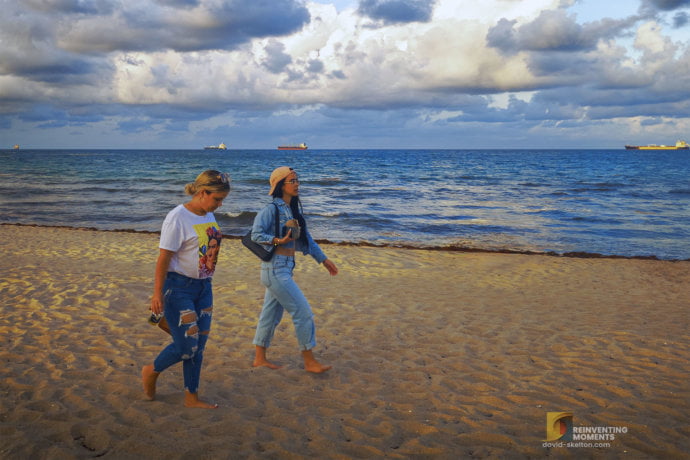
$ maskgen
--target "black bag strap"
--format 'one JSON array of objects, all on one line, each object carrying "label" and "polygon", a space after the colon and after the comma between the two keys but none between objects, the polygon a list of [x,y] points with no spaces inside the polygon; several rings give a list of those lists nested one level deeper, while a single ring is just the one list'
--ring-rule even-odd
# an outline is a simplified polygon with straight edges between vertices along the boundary
[{"label": "black bag strap", "polygon": [[279,233],[279,210],[278,206],[274,203],[271,203],[274,205],[275,209],[275,236],[276,238],[280,238]]}]

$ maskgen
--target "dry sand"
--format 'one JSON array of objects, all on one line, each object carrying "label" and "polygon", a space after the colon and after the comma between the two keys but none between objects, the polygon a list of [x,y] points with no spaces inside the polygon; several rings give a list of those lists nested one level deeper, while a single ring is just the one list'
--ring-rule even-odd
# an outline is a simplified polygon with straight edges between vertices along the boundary
[{"label": "dry sand", "polygon": [[[167,335],[146,323],[158,235],[2,225],[0,229],[0,329],[2,333],[0,395],[0,458],[49,459],[88,458],[338,458],[562,458],[679,458],[690,453],[689,313],[690,262],[563,258],[550,256],[429,251],[322,245],[342,272],[333,278],[310,258],[299,256],[296,276],[316,314],[319,359],[335,367],[323,376],[303,371],[290,318],[284,318],[268,357],[286,366],[283,370],[252,369],[254,327],[264,293],[258,279],[259,261],[235,240],[225,240],[215,280],[214,326],[205,356],[200,395],[221,405],[219,410],[184,409],[180,365],[160,375],[157,401],[144,401],[139,372],[168,341]],[[546,412],[571,411],[575,426],[627,427],[627,433],[616,435],[609,448],[544,447]]]}]

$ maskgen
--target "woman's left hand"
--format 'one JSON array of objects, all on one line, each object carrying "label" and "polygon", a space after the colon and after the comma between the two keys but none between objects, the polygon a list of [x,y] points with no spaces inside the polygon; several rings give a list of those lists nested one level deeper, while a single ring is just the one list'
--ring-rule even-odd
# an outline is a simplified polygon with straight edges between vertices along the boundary
[{"label": "woman's left hand", "polygon": [[324,267],[328,270],[331,276],[334,276],[338,274],[338,269],[334,262],[333,263],[330,259],[326,259],[323,263]]}]

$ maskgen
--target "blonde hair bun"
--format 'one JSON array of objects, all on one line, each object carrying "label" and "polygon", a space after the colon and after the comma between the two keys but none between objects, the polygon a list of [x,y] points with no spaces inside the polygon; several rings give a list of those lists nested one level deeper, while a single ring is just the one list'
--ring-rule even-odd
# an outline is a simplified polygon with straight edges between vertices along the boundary
[{"label": "blonde hair bun", "polygon": [[184,190],[187,195],[195,195],[200,192],[206,190],[212,193],[217,192],[228,192],[230,189],[230,182],[231,180],[229,175],[216,170],[206,170],[198,175],[196,179],[193,183],[187,183]]}]

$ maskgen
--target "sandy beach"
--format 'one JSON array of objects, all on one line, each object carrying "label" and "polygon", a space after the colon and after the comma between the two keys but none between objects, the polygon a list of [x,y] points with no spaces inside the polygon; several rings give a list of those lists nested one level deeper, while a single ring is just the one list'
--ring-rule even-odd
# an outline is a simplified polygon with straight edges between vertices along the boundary
[{"label": "sandy beach", "polygon": [[[313,375],[303,371],[290,318],[285,316],[268,356],[284,369],[252,368],[254,327],[263,299],[258,260],[236,240],[224,240],[214,284],[215,303],[213,328],[205,356],[200,395],[220,405],[219,410],[184,409],[180,365],[160,375],[156,402],[144,400],[139,373],[169,340],[166,334],[146,322],[159,236],[154,234],[0,225],[0,329],[2,336],[0,383],[0,458],[62,459],[99,457],[116,459],[249,458],[543,458],[680,458],[690,453],[689,312],[690,262],[622,259],[591,259],[517,254],[471,253],[328,245],[321,247],[337,263],[341,273],[333,278],[310,258],[299,255],[296,277],[316,313],[318,358],[334,368],[326,374]],[[574,426],[626,428],[604,447],[544,447],[547,412],[572,412]]]}]

